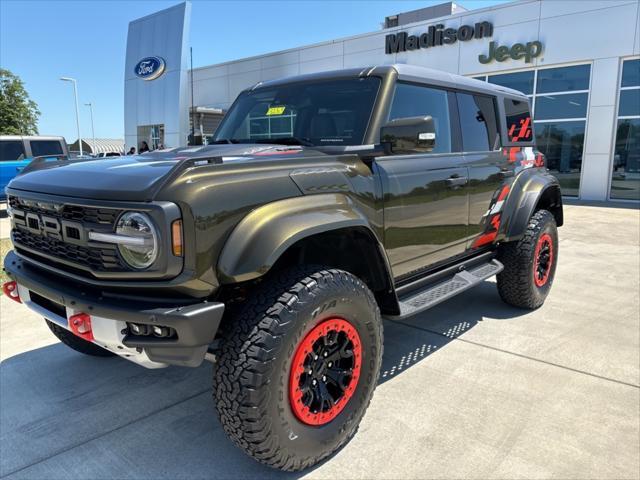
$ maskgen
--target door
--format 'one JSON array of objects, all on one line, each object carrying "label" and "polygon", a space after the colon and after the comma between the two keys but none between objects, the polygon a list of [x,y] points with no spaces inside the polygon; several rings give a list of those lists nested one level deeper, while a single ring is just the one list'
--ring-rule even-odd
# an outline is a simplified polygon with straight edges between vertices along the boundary
[{"label": "door", "polygon": [[468,218],[467,169],[457,144],[457,132],[452,135],[452,130],[456,129],[457,120],[450,112],[450,103],[455,101],[455,94],[440,89],[398,82],[390,111],[389,119],[428,115],[433,117],[436,133],[435,147],[430,154],[393,155],[376,158],[374,167],[381,180],[384,206],[384,241],[395,278],[407,275],[464,252],[468,235]]},{"label": "door", "polygon": [[458,92],[456,96],[464,156],[469,173],[469,183],[468,187],[469,197],[469,237],[467,243],[467,248],[472,248],[477,237],[485,230],[488,210],[494,195],[499,195],[498,191],[506,180],[514,174],[513,165],[508,163],[508,158],[502,154],[501,150],[496,103],[495,97],[476,94]]}]

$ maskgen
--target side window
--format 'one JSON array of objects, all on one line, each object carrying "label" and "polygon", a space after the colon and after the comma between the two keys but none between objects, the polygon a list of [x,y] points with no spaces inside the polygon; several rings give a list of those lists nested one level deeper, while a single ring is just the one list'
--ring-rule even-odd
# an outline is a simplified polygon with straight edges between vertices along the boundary
[{"label": "side window", "polygon": [[433,118],[436,134],[435,146],[431,153],[448,153],[452,151],[451,144],[451,138],[450,121],[447,92],[443,90],[409,84],[398,83],[396,87],[389,117],[390,120],[409,117],[430,115]]},{"label": "side window", "polygon": [[517,100],[506,98],[504,102],[506,116],[507,134],[509,142],[528,142],[532,141],[533,137],[531,118],[528,102],[524,100]]},{"label": "side window", "polygon": [[462,93],[457,93],[457,99],[464,152],[487,151],[492,150],[498,146],[497,138],[498,134],[496,114],[494,101],[492,97]]},{"label": "side window", "polygon": [[0,161],[8,161],[21,160],[25,158],[25,154],[24,147],[22,140],[5,140],[0,142]]},{"label": "side window", "polygon": [[33,157],[49,155],[62,155],[63,153],[62,147],[59,141],[55,140],[31,140],[30,143],[32,154]]}]

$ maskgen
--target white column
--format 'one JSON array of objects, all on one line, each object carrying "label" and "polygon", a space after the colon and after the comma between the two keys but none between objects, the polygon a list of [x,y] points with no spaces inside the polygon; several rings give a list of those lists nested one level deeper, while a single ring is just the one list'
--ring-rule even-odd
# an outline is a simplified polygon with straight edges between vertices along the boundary
[{"label": "white column", "polygon": [[616,129],[616,102],[619,83],[619,57],[596,59],[592,64],[590,101],[585,139],[580,192],[580,199],[603,201],[608,199],[612,162],[612,152]]}]

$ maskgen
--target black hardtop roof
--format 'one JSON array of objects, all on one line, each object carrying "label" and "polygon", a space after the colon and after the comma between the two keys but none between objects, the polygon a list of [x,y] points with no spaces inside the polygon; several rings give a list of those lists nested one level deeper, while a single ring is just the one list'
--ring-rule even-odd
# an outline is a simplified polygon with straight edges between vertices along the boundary
[{"label": "black hardtop roof", "polygon": [[395,72],[399,80],[470,91],[495,95],[503,95],[527,98],[522,92],[498,85],[438,70],[420,66],[404,64],[395,64],[390,65],[363,67],[319,72],[281,78],[279,79],[260,82],[246,90],[250,91],[257,89],[302,82],[334,79],[339,78],[353,78],[373,76],[385,76]]}]

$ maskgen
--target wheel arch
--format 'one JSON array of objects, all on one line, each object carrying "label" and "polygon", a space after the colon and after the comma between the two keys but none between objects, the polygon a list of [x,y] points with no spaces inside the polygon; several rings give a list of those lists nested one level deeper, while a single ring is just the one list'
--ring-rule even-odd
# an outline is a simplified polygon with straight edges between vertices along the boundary
[{"label": "wheel arch", "polygon": [[558,181],[555,177],[547,173],[538,173],[534,171],[522,172],[514,182],[504,210],[502,226],[504,226],[502,240],[508,242],[520,239],[525,232],[529,220],[534,213],[542,209],[550,211],[555,219],[557,226],[562,226],[564,221],[561,189]]},{"label": "wheel arch", "polygon": [[222,285],[231,285],[259,279],[272,270],[289,267],[299,264],[316,264],[345,270],[361,278],[373,292],[382,311],[391,314],[400,310],[393,285],[389,263],[383,247],[366,217],[345,194],[320,194],[277,201],[259,208],[248,214],[234,229],[224,245],[218,263],[218,276]]}]

